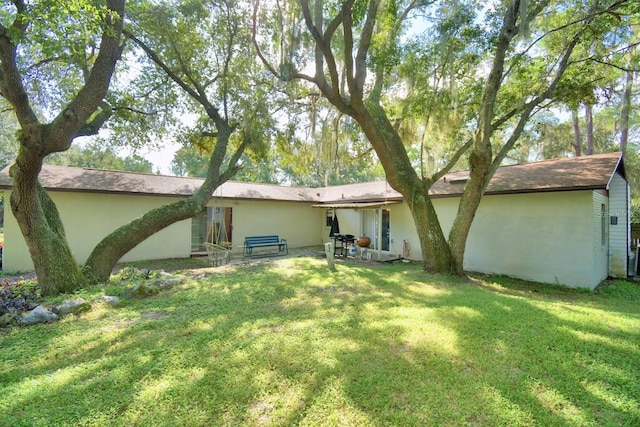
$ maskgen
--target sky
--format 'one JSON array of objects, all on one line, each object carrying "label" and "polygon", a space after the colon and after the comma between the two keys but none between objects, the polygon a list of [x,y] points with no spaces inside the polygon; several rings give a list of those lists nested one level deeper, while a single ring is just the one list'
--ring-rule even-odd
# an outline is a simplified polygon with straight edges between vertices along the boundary
[{"label": "sky", "polygon": [[[153,172],[159,171],[163,175],[174,175],[171,171],[171,162],[173,159],[175,153],[180,147],[180,145],[176,143],[169,143],[164,145],[161,149],[149,149],[139,150],[137,154],[138,154],[154,164]],[[118,154],[123,155],[132,154],[128,151],[124,151]]]}]

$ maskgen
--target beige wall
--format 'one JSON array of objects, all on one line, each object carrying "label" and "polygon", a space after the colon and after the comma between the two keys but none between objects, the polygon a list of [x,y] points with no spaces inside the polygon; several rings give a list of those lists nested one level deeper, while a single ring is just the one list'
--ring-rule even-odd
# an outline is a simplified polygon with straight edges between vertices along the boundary
[{"label": "beige wall", "polygon": [[[340,232],[343,234],[353,234],[356,238],[360,236],[362,227],[361,220],[360,211],[352,209],[337,209],[336,213],[339,223]],[[326,226],[326,209],[318,208],[314,208],[317,210],[322,211],[322,223],[320,243],[326,243],[331,241],[329,235],[331,227]]]},{"label": "beige wall", "polygon": [[600,238],[600,222],[596,223],[599,230],[597,236],[590,231],[594,229],[593,202],[593,191],[576,191],[517,195],[487,196],[483,200],[471,230],[465,256],[465,270],[498,273],[534,281],[561,284],[576,287],[594,288],[607,275],[594,272],[594,251],[601,251]]},{"label": "beige wall", "polygon": [[[465,270],[501,274],[534,281],[563,284],[569,286],[593,288],[607,276],[600,258],[593,260],[603,249],[600,244],[600,227],[599,214],[594,212],[595,203],[600,206],[601,199],[591,191],[562,192],[484,196],[471,229],[465,253]],[[392,251],[397,251],[405,240],[410,244],[410,259],[421,260],[421,252],[413,220],[407,205],[390,205]],[[456,215],[459,198],[440,198],[433,201],[446,237]]]},{"label": "beige wall", "polygon": [[250,201],[240,200],[234,201],[226,200],[222,202],[211,202],[209,206],[229,207],[233,208],[233,242],[234,252],[242,252],[244,240],[246,236],[277,235],[282,239],[286,239],[289,247],[294,248],[318,245],[322,244],[321,228],[317,224],[323,224],[325,212],[323,209],[312,208],[310,203],[271,201]]},{"label": "beige wall", "polygon": [[[177,199],[159,197],[51,192],[51,196],[58,207],[67,233],[68,242],[79,263],[83,263],[97,243],[105,236],[119,226],[158,206],[172,202]],[[288,245],[293,248],[317,245],[322,243],[321,228],[317,225],[323,220],[324,210],[311,208],[311,204],[273,201],[235,201],[215,202],[211,201],[210,206],[233,208],[233,243],[235,252],[241,252],[245,236],[276,234],[288,241]],[[147,239],[123,257],[121,261],[190,257],[191,222],[190,218],[177,223]],[[13,216],[9,213],[5,217],[5,228],[4,271],[28,271],[34,269],[23,238]]]},{"label": "beige wall", "polygon": [[[592,288],[607,276],[608,253],[606,247],[601,245],[600,205],[609,199],[600,193],[589,191],[563,192],[484,196],[470,232],[465,257],[465,270],[503,274],[529,280]],[[95,245],[112,230],[153,208],[177,199],[159,197],[50,192],[58,207],[67,232],[68,241],[79,263],[83,263]],[[245,236],[275,234],[287,240],[291,248],[318,245],[329,240],[325,209],[312,208],[310,203],[266,201],[226,200],[208,205],[233,208],[233,243],[235,252],[241,252]],[[123,257],[123,261],[190,256],[191,219],[177,223],[149,238]],[[387,206],[390,210],[390,253],[401,254],[404,242],[408,243],[411,259],[418,260],[422,257],[413,219],[406,203]],[[33,268],[26,246],[13,216],[7,210],[5,227],[4,270],[9,271],[27,271]],[[443,198],[433,200],[445,234],[449,232],[457,210],[458,198]],[[338,210],[341,231],[359,236],[361,232],[361,210]]]},{"label": "beige wall", "polygon": [[[70,247],[80,265],[85,262],[91,251],[100,240],[118,227],[154,208],[175,201],[175,198],[144,196],[134,196],[105,194],[50,192],[51,197],[57,205],[67,236]],[[190,234],[191,230],[190,219],[172,225],[144,241],[123,257],[121,261],[131,261],[149,259],[158,259],[178,257],[188,257],[190,253]],[[3,270],[8,271],[33,271],[33,265],[24,240],[13,215],[8,210],[5,215],[5,247],[3,253]],[[7,201],[9,195],[7,190]]]}]

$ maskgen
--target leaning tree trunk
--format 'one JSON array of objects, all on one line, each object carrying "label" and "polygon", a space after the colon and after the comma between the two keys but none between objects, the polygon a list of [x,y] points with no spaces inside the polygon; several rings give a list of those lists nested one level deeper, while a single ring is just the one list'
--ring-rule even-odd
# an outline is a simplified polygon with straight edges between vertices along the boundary
[{"label": "leaning tree trunk", "polygon": [[140,243],[152,235],[178,221],[194,217],[205,208],[215,189],[231,177],[237,169],[235,163],[244,150],[246,142],[242,144],[235,153],[228,170],[220,175],[220,169],[223,162],[231,132],[231,128],[225,123],[218,121],[218,139],[208,164],[207,175],[202,185],[192,196],[174,203],[151,210],[140,217],[122,226],[104,238],[93,250],[87,260],[83,269],[85,275],[93,282],[108,282],[112,270],[120,258]]},{"label": "leaning tree trunk", "polygon": [[[469,158],[470,167],[468,180],[459,204],[455,220],[449,235],[449,243],[452,253],[455,272],[461,275],[464,271],[464,255],[467,241],[471,226],[487,184],[492,174],[492,162],[493,158],[491,140],[494,130],[493,123],[496,101],[503,80],[506,55],[512,40],[519,30],[517,22],[518,16],[522,15],[519,2],[513,2],[505,14],[491,69],[484,87],[477,128],[474,138],[473,148]],[[514,138],[510,138],[511,147],[515,142]],[[522,131],[523,122],[518,127]]]},{"label": "leaning tree trunk", "polygon": [[485,182],[490,173],[491,169],[492,160],[490,152],[480,153],[473,151],[470,156],[470,174],[463,194],[459,203],[457,214],[451,229],[449,236],[449,242],[451,249],[454,265],[454,269],[457,274],[464,274],[464,255],[469,232],[484,193]]},{"label": "leaning tree trunk", "polygon": [[440,224],[436,211],[429,193],[432,183],[419,177],[413,167],[405,149],[402,140],[378,103],[370,100],[365,106],[361,105],[354,112],[353,116],[361,127],[374,148],[385,171],[387,179],[392,188],[401,193],[413,216],[422,253],[423,268],[427,271],[448,274],[452,272],[453,261],[450,249]]},{"label": "leaning tree trunk", "polygon": [[413,217],[421,247],[423,270],[428,271],[437,272],[445,274],[450,274],[453,270],[453,260],[450,248],[442,231],[440,223],[432,201],[428,194],[428,190],[421,188],[416,188],[412,195],[402,195],[408,202]]},{"label": "leaning tree trunk", "polygon": [[114,267],[118,261],[124,255],[147,238],[178,221],[194,217],[203,210],[210,198],[212,193],[216,186],[203,185],[196,194],[186,199],[154,209],[119,228],[107,236],[94,248],[86,262],[83,271],[91,282],[107,282]]}]

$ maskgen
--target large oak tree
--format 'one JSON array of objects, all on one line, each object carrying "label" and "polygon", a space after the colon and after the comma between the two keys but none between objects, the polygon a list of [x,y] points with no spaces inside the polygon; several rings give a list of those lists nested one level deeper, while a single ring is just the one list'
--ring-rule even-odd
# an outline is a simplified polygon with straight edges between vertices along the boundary
[{"label": "large oak tree", "polygon": [[[124,0],[108,0],[105,8],[96,8],[87,3],[70,2],[68,6],[80,12],[68,21],[69,25],[76,23],[73,19],[92,19],[88,16],[98,16],[103,28],[97,55],[91,58],[91,67],[86,76],[86,81],[68,100],[52,120],[46,121],[38,115],[26,86],[24,76],[30,71],[24,57],[28,52],[30,37],[42,38],[47,36],[47,30],[39,27],[43,21],[34,23],[35,18],[47,8],[39,10],[20,0],[14,0],[11,22],[0,24],[0,93],[12,107],[20,126],[18,155],[11,170],[13,185],[10,202],[12,211],[16,218],[29,249],[43,293],[48,294],[71,290],[84,280],[81,271],[74,258],[66,241],[63,226],[53,202],[37,180],[45,157],[50,154],[67,150],[76,136],[90,132],[92,128],[99,127],[103,118],[99,113],[100,106],[107,92],[116,63],[120,58],[123,44],[121,38],[124,14]],[[64,22],[65,10],[48,11],[50,23],[55,26]],[[74,55],[86,55],[73,49],[71,42],[67,51],[60,49],[58,58],[62,61]],[[54,38],[67,29],[64,24],[59,28],[48,29]],[[54,40],[50,46],[61,47],[59,40]],[[4,11],[4,18],[8,17],[8,11]],[[48,40],[38,40],[44,43]]]},{"label": "large oak tree", "polygon": [[[11,171],[13,179],[11,206],[31,254],[42,293],[49,294],[71,291],[83,283],[108,280],[111,270],[120,258],[144,239],[173,223],[197,215],[206,205],[214,189],[234,174],[245,148],[258,143],[270,116],[253,71],[248,26],[242,24],[251,8],[238,6],[236,2],[181,2],[171,5],[142,2],[130,3],[130,19],[124,20],[124,1],[110,0],[103,9],[87,1],[29,3],[17,0],[2,9],[0,33],[0,93],[12,107],[20,126],[18,155]],[[114,231],[97,244],[82,268],[77,264],[66,240],[62,221],[51,198],[38,182],[38,176],[45,158],[50,154],[67,150],[77,136],[93,135],[110,124],[115,138],[125,138],[126,121],[146,122],[139,118],[157,116],[153,111],[143,111],[145,95],[153,100],[164,99],[166,103],[160,106],[169,117],[189,113],[201,117],[188,132],[190,138],[210,153],[206,178],[202,186],[190,197],[151,211]],[[108,92],[110,81],[126,45],[129,59],[137,54],[142,72],[132,73],[130,64],[123,64],[126,75],[115,91]],[[148,132],[133,132],[133,139],[145,141],[150,138]],[[52,113],[59,104],[65,105],[58,114]],[[42,117],[53,116],[49,122]]]},{"label": "large oak tree", "polygon": [[[254,41],[267,68],[282,81],[305,81],[316,87],[326,99],[342,113],[355,119],[375,150],[391,186],[402,194],[412,213],[420,242],[424,269],[441,272],[462,272],[467,237],[482,196],[494,172],[517,141],[529,119],[540,108],[552,100],[565,72],[578,60],[573,53],[587,32],[604,19],[617,19],[628,2],[579,1],[558,3],[550,1],[518,1],[494,2],[483,9],[479,2],[421,1],[352,1],[329,2],[301,0],[296,3],[299,14],[288,12],[295,9],[290,2],[286,14],[278,4],[275,8],[257,4],[254,17]],[[438,86],[451,94],[464,92],[466,113],[461,120],[451,120],[457,127],[446,160],[435,171],[415,163],[408,153],[415,144],[399,126],[407,112],[394,107],[401,98],[424,97],[426,104],[437,99],[430,80],[419,84],[421,70],[417,65],[405,80],[399,79],[402,59],[431,49],[432,45],[408,44],[417,25],[426,27],[437,36],[423,39],[455,56],[456,50],[447,48],[454,38],[464,41],[457,51],[466,52],[465,42],[478,46],[477,52],[469,52],[467,73],[475,78],[463,80],[452,67],[439,74],[451,84]],[[468,162],[469,174],[453,225],[447,237],[444,233],[429,193],[431,186],[462,160]],[[301,25],[308,36],[292,47],[298,53],[278,58],[261,33],[262,21],[268,19],[279,20],[289,16],[288,30],[299,35]],[[549,34],[560,32],[555,57],[540,56],[538,46]],[[440,111],[456,110],[455,96],[443,96],[447,104],[438,103]],[[443,53],[441,63],[444,68],[460,65],[462,60],[451,61]],[[422,142],[421,157],[428,145]],[[452,9],[460,11],[452,20]],[[453,34],[452,28],[463,34]]]}]

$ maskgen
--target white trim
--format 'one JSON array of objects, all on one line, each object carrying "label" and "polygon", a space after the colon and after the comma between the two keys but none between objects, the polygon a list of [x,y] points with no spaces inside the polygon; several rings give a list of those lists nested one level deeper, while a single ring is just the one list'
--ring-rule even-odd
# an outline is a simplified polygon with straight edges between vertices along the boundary
[{"label": "white trim", "polygon": [[361,203],[342,203],[324,204],[312,205],[313,208],[340,209],[372,209],[394,204],[399,204],[403,202],[399,200],[397,201],[371,202]]}]

